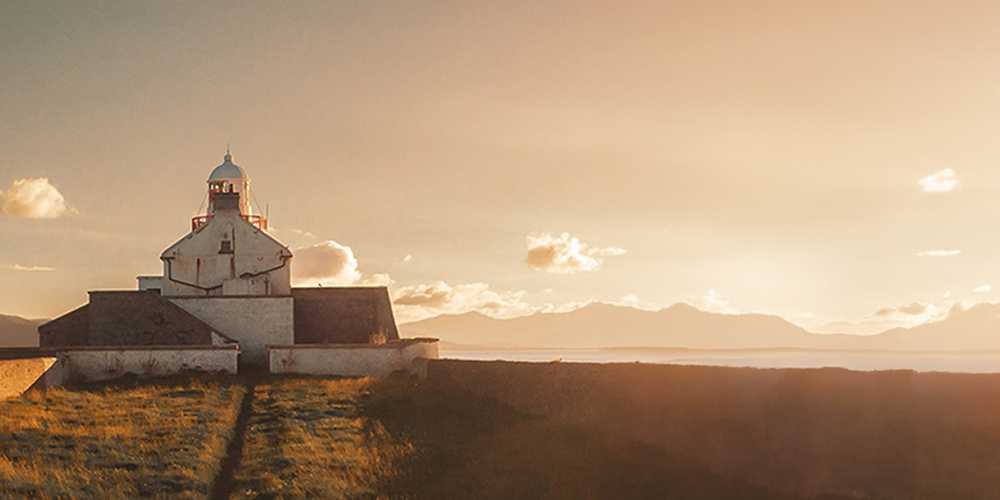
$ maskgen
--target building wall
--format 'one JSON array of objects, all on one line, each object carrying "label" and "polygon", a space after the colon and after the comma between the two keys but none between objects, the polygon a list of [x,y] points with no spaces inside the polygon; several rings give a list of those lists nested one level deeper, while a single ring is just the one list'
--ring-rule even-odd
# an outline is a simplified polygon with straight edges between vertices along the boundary
[{"label": "building wall", "polygon": [[270,346],[268,350],[270,373],[275,374],[294,374],[383,377],[397,371],[405,371],[423,376],[426,375],[426,364],[420,360],[438,359],[438,343],[436,339],[409,339],[381,345],[361,345],[357,344]]},{"label": "building wall", "polygon": [[[189,234],[163,252],[164,272],[161,291],[164,296],[195,296],[238,294],[290,295],[290,263],[291,253],[285,246],[263,231],[242,219],[236,210],[218,211],[209,222],[197,230]],[[222,241],[230,241],[233,253],[220,253]]]},{"label": "building wall", "polygon": [[59,361],[63,366],[68,380],[72,382],[91,382],[108,380],[131,374],[150,377],[170,375],[188,371],[236,374],[239,351],[235,346],[219,347],[173,347],[150,346],[134,348],[114,349],[103,349],[90,348],[75,350],[67,350],[60,353]]},{"label": "building wall", "polygon": [[0,359],[0,400],[18,396],[38,382],[57,362],[57,358],[53,356],[43,356],[18,359]]},{"label": "building wall", "polygon": [[225,336],[238,342],[240,347],[242,362],[252,365],[266,366],[266,346],[270,344],[281,345],[294,343],[294,314],[292,297],[170,297],[166,299],[208,324]]},{"label": "building wall", "polygon": [[84,305],[58,318],[43,324],[38,327],[40,347],[50,347],[74,345],[87,345],[89,332],[89,305]]},{"label": "building wall", "polygon": [[98,346],[141,345],[208,345],[212,343],[212,327],[189,314],[174,304],[163,299],[158,292],[147,291],[99,291],[90,293],[89,314],[89,329],[86,345]]},{"label": "building wall", "polygon": [[384,333],[389,341],[399,339],[397,326],[394,319],[387,287],[346,287],[292,288],[292,294],[295,300],[295,344],[326,344],[359,343],[367,344],[372,333]]}]

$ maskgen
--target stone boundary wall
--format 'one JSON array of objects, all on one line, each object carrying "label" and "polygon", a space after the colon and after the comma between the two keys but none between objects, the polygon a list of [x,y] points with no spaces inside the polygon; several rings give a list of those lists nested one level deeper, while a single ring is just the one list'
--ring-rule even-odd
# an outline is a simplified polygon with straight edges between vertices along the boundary
[{"label": "stone boundary wall", "polygon": [[140,346],[124,348],[116,347],[102,347],[72,348],[62,351],[58,357],[67,382],[93,382],[109,380],[128,375],[154,377],[170,375],[188,371],[233,374],[237,373],[239,349],[235,344],[221,346]]},{"label": "stone boundary wall", "polygon": [[45,356],[43,357],[22,357],[6,359],[0,359],[0,400],[19,396],[45,377],[46,373],[57,364],[57,358],[53,356]]},{"label": "stone boundary wall", "polygon": [[405,371],[422,377],[426,376],[427,360],[439,358],[438,339],[405,339],[380,345],[362,344],[307,344],[276,346],[268,346],[269,367],[272,374],[292,374],[383,377],[397,371]]}]

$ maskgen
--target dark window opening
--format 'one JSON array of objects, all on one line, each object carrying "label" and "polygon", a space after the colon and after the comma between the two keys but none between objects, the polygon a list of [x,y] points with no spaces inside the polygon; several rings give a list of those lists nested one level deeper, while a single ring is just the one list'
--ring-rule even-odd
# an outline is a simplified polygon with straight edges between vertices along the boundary
[{"label": "dark window opening", "polygon": [[234,253],[233,248],[232,241],[227,240],[223,240],[221,243],[220,254],[230,254]]}]

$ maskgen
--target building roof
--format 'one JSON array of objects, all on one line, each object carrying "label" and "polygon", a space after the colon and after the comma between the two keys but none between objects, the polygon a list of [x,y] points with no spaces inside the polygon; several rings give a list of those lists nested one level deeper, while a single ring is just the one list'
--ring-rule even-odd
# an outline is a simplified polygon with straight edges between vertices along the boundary
[{"label": "building roof", "polygon": [[244,169],[232,162],[232,155],[227,151],[224,157],[223,163],[219,165],[212,171],[208,180],[210,182],[220,180],[243,179],[247,177]]}]

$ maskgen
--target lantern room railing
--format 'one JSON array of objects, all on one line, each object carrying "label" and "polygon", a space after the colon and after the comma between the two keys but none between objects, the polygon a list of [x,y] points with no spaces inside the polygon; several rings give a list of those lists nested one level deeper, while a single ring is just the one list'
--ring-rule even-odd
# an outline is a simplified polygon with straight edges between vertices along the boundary
[{"label": "lantern room railing", "polygon": [[[259,229],[266,231],[268,228],[267,218],[259,215],[249,215],[241,214],[241,218]],[[192,231],[196,231],[210,221],[214,216],[210,214],[206,214],[204,215],[200,215],[192,218],[191,225]]]}]

